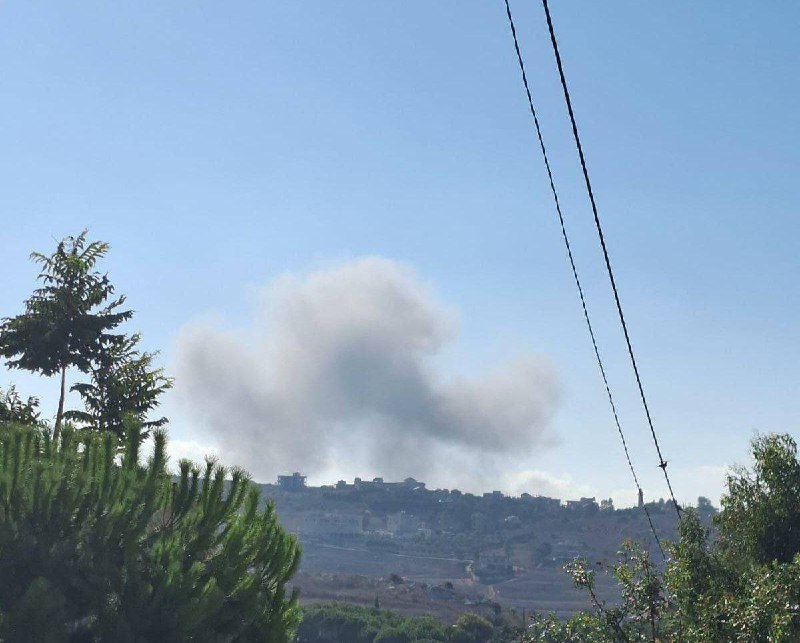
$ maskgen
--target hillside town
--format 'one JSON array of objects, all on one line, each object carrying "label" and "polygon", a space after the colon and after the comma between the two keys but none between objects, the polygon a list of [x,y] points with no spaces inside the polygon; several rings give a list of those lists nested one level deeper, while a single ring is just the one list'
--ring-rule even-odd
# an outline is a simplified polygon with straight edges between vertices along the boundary
[{"label": "hillside town", "polygon": [[[625,538],[648,544],[649,528],[643,510],[644,498],[639,496],[638,507],[616,508],[612,500],[586,497],[568,501],[526,493],[514,497],[495,490],[478,495],[454,489],[429,489],[425,482],[409,477],[401,481],[388,481],[382,478],[342,480],[333,485],[309,486],[305,475],[297,472],[279,476],[274,484],[261,485],[263,495],[273,501],[283,526],[297,535],[304,549],[301,567],[304,597],[313,598],[310,587],[319,589],[325,597],[337,596],[349,586],[395,577],[436,587],[447,584],[503,604],[521,608],[544,602],[565,613],[580,607],[582,598],[572,590],[569,579],[561,572],[562,565],[578,557],[599,561],[612,561]],[[669,504],[664,499],[647,503],[647,509],[660,531],[671,537],[675,534],[676,520]],[[698,512],[707,522],[715,510],[705,498],[698,499]],[[374,599],[366,594],[362,597],[365,603]]]}]

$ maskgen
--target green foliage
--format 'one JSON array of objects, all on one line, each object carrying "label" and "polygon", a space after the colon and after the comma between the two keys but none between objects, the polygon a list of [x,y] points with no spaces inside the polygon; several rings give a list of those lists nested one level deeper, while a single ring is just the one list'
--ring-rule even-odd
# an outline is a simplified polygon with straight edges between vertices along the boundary
[{"label": "green foliage", "polygon": [[629,630],[633,630],[640,640],[659,640],[659,626],[667,607],[667,600],[661,577],[650,559],[649,553],[632,543],[625,543],[621,551],[620,558],[614,568],[614,574],[620,586],[622,599],[621,611],[625,614],[625,620]]},{"label": "green foliage", "polygon": [[25,400],[20,396],[13,384],[6,391],[0,390],[0,424],[8,424],[37,425],[41,422],[38,409],[39,405],[39,400],[32,396]]},{"label": "green foliage", "polygon": [[650,560],[649,554],[633,542],[625,542],[618,554],[618,560],[610,569],[603,565],[598,566],[601,572],[613,574],[620,588],[621,599],[619,603],[611,606],[600,600],[595,591],[596,571],[589,568],[584,560],[576,560],[566,566],[567,573],[571,576],[576,587],[587,592],[594,609],[594,614],[578,614],[565,623],[551,616],[535,616],[528,633],[532,640],[560,643],[570,641],[593,643],[660,640],[667,604],[665,592],[658,570]]},{"label": "green foliage", "polygon": [[789,435],[768,435],[755,438],[752,444],[754,463],[752,471],[738,466],[728,477],[728,492],[722,500],[722,510],[715,520],[719,536],[713,541],[694,515],[687,516],[681,524],[680,541],[673,547],[673,561],[667,569],[666,578],[674,594],[684,640],[691,642],[718,640],[764,642],[800,640],[800,469],[795,441]]},{"label": "green foliage", "polygon": [[[528,632],[528,641],[598,643],[640,641],[685,643],[728,642],[755,643],[788,643],[800,640],[800,464],[795,441],[788,435],[759,436],[752,442],[753,471],[737,467],[729,476],[721,513],[714,518],[719,532],[716,538],[702,525],[695,511],[687,510],[679,526],[679,541],[670,546],[670,558],[662,574],[650,561],[646,553],[627,544],[613,572],[620,585],[621,603],[610,607],[599,601],[594,592],[594,573],[579,560],[567,568],[576,584],[588,593],[594,609],[563,623],[547,615],[537,617]],[[699,503],[699,509],[708,513],[708,503]]]},{"label": "green foliage", "polygon": [[119,459],[116,435],[73,431],[68,425],[57,442],[42,428],[0,426],[0,641],[40,641],[290,641],[299,616],[295,595],[286,595],[286,584],[298,566],[299,552],[295,540],[281,529],[270,504],[260,510],[258,493],[241,470],[233,470],[227,482],[224,469],[209,461],[202,470],[182,460],[178,478],[169,477],[165,465],[165,434],[154,431],[155,450],[146,467],[139,464],[139,436],[135,425],[129,426],[127,447]]},{"label": "green foliage", "polygon": [[298,629],[297,640],[306,643],[338,643],[345,640],[351,643],[374,643],[379,640],[385,643],[392,640],[417,642],[425,638],[436,641],[445,641],[446,627],[431,617],[404,617],[394,612],[384,610],[372,609],[341,603],[332,603],[308,606],[303,609],[303,619]]},{"label": "green foliage", "polygon": [[718,520],[721,536],[721,544],[727,554],[755,563],[765,564],[774,561],[781,563],[790,563],[800,549],[800,463],[797,459],[797,445],[790,435],[767,435],[754,439],[752,448],[755,465],[752,472],[739,468],[728,476],[728,492],[722,502],[722,511]]},{"label": "green foliage", "polygon": [[495,633],[495,629],[489,621],[477,615],[471,613],[467,613],[458,618],[454,628],[450,633],[448,640],[454,643],[490,643]]},{"label": "green foliage", "polygon": [[535,616],[527,631],[524,641],[547,643],[612,643],[621,639],[615,638],[614,631],[595,615],[583,613],[578,613],[565,623],[553,615],[539,615]]},{"label": "green foliage", "polygon": [[168,421],[164,417],[154,420],[148,420],[148,413],[158,406],[160,395],[172,386],[172,379],[165,376],[163,370],[152,366],[154,353],[140,352],[137,346],[140,338],[137,333],[105,348],[96,355],[92,368],[90,382],[74,384],[71,389],[81,394],[86,411],[66,411],[65,418],[97,431],[112,431],[123,441],[126,419],[133,418],[144,428],[142,438],[152,429],[162,426]]},{"label": "green foliage", "polygon": [[494,625],[482,617],[469,613],[462,615],[454,626],[447,626],[431,616],[405,617],[391,611],[372,609],[341,603],[306,606],[296,639],[305,643],[414,643],[504,643],[519,640],[519,633],[515,634],[502,625]]},{"label": "green foliage", "polygon": [[94,355],[105,347],[118,341],[120,337],[109,332],[131,317],[132,312],[121,310],[125,297],[111,298],[115,290],[107,276],[95,270],[96,262],[108,253],[108,243],[87,241],[87,231],[75,237],[67,237],[58,243],[56,250],[49,256],[35,252],[31,254],[31,259],[42,266],[38,279],[42,284],[25,303],[24,314],[2,320],[0,327],[0,356],[6,357],[8,368],[19,368],[47,376],[61,374],[61,392],[55,427],[55,438],[60,431],[64,402],[64,382],[66,369],[73,366],[84,372],[89,372]]},{"label": "green foliage", "polygon": [[[38,399],[23,400],[13,387],[0,392],[0,642],[25,641],[61,642],[118,641],[291,641],[299,618],[296,594],[287,595],[286,585],[298,566],[299,550],[295,540],[279,527],[271,503],[261,509],[258,492],[241,469],[227,472],[211,460],[201,469],[183,460],[174,479],[166,470],[164,418],[152,420],[147,417],[173,382],[153,365],[154,354],[139,350],[139,336],[112,332],[133,314],[122,310],[124,297],[113,298],[114,289],[107,276],[95,271],[96,262],[108,252],[108,243],[87,241],[85,232],[61,241],[52,255],[31,254],[42,267],[38,278],[42,284],[26,302],[23,315],[4,319],[0,327],[0,352],[10,368],[22,368],[45,375],[61,374],[61,391],[53,434],[38,419]],[[64,412],[65,372],[70,366],[91,374],[90,382],[73,385],[84,401],[85,411]],[[146,467],[140,464],[139,445],[152,432],[154,451]],[[93,430],[77,431],[69,423],[61,432],[64,417]]]}]

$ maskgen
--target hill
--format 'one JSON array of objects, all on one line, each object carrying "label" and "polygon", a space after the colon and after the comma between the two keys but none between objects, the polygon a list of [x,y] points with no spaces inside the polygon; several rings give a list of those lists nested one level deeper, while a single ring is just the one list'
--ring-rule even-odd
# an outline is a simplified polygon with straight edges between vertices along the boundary
[{"label": "hill", "polygon": [[[355,479],[352,483],[340,482],[334,486],[308,487],[302,475],[281,476],[276,484],[261,485],[262,494],[274,502],[281,522],[299,538],[304,550],[300,574],[295,582],[306,601],[336,599],[371,605],[377,595],[384,605],[408,614],[436,611],[449,620],[467,608],[484,603],[529,610],[545,610],[567,615],[586,607],[585,596],[574,589],[569,578],[561,572],[563,564],[579,556],[591,562],[613,560],[622,540],[631,539],[651,548],[655,546],[643,511],[639,507],[615,509],[610,501],[597,502],[593,497],[567,502],[528,494],[513,498],[496,491],[478,495],[443,489],[429,490],[424,483],[410,478],[400,482]],[[676,515],[667,503],[660,501],[647,504],[657,530],[663,538],[674,538],[676,531]],[[598,592],[611,598],[612,583],[601,577]],[[701,511],[707,520],[713,509],[705,503]],[[391,578],[404,580],[403,589],[391,582]]]}]

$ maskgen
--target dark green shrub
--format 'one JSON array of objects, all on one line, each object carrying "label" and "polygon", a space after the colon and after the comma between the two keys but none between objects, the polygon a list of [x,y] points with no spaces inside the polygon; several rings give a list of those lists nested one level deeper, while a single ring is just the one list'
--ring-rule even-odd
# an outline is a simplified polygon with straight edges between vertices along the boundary
[{"label": "dark green shrub", "polygon": [[233,470],[226,484],[225,470],[209,460],[203,470],[181,461],[179,475],[174,481],[165,468],[165,434],[156,431],[154,453],[146,467],[139,464],[137,428],[130,426],[128,444],[120,459],[117,436],[108,432],[103,437],[66,428],[57,444],[43,428],[0,426],[0,640],[10,643],[17,641],[118,641],[291,641],[299,616],[295,596],[287,596],[284,588],[300,561],[296,541],[281,529],[270,504],[260,510],[258,493],[241,470]]}]

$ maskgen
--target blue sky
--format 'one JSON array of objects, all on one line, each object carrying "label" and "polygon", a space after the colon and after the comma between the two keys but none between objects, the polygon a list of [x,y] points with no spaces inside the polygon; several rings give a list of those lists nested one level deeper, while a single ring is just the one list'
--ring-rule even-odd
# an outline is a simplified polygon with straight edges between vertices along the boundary
[{"label": "blue sky", "polygon": [[[244,333],[255,324],[262,288],[283,274],[308,274],[370,255],[403,263],[458,317],[458,336],[436,356],[437,368],[450,377],[470,377],[522,351],[543,354],[556,370],[562,397],[551,424],[558,446],[531,445],[527,468],[552,477],[568,491],[629,498],[631,488],[587,338],[526,108],[502,2],[172,2],[0,2],[0,204],[4,269],[0,314],[15,314],[32,287],[33,270],[26,255],[84,227],[113,245],[107,268],[136,311],[135,326],[168,367],[176,363],[182,330],[203,319]],[[793,81],[800,61],[800,8],[789,2],[764,8],[741,1],[721,4],[560,1],[551,7],[607,237],[656,426],[681,495],[719,494],[721,467],[744,458],[753,431],[796,431],[798,417],[798,267],[798,89]],[[538,2],[513,2],[522,43],[575,250],[634,456],[649,495],[665,496],[616,323]],[[204,446],[190,410],[168,399],[175,441]],[[52,403],[55,384],[16,374],[4,376]],[[370,469],[369,462],[356,461],[341,470]]]}]

